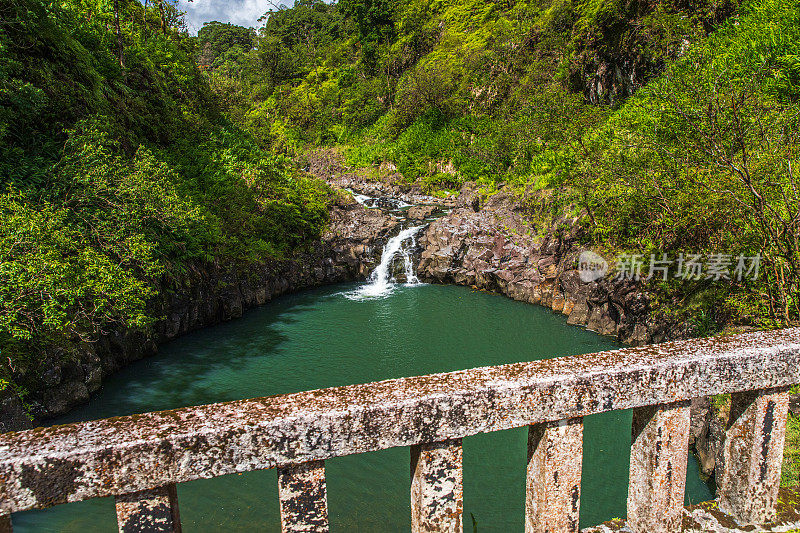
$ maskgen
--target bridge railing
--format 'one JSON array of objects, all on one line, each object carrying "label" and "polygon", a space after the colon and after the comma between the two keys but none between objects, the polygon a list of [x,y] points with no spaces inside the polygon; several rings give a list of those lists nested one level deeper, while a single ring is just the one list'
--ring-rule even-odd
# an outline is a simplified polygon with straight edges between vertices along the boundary
[{"label": "bridge railing", "polygon": [[282,531],[328,531],[325,459],[396,447],[411,447],[411,502],[413,531],[462,531],[462,439],[477,434],[529,425],[525,531],[578,531],[584,415],[633,408],[633,418],[627,522],[634,532],[679,531],[684,497],[690,421],[689,401],[693,398],[732,392],[731,415],[722,454],[724,470],[719,477],[719,507],[741,523],[762,523],[774,518],[788,406],[788,387],[800,381],[800,328],[657,345],[403,379],[94,421],[0,435],[0,531],[10,531],[12,513],[105,496],[115,496],[120,531],[180,531],[176,483],[277,467]]}]

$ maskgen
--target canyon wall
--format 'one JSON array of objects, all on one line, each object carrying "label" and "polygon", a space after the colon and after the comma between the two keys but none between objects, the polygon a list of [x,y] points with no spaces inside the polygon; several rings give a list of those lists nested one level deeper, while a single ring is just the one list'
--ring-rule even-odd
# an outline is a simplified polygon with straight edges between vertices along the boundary
[{"label": "canyon wall", "polygon": [[38,421],[62,415],[74,407],[89,400],[90,394],[101,388],[104,378],[134,361],[156,353],[160,344],[196,330],[240,317],[245,310],[263,304],[280,295],[320,285],[365,279],[379,258],[382,247],[399,222],[379,210],[367,210],[346,195],[340,195],[332,209],[329,228],[320,241],[286,259],[269,261],[253,265],[223,265],[215,263],[200,263],[192,265],[177,281],[162,280],[159,299],[151,303],[154,315],[162,317],[148,333],[124,330],[108,332],[96,342],[83,344],[69,352],[52,347],[43,354],[45,373],[40,376],[19,376],[19,382],[30,383],[24,405],[12,394],[0,399],[0,432],[23,429],[33,425],[29,415]]},{"label": "canyon wall", "polygon": [[583,326],[602,335],[613,336],[624,344],[637,345],[662,342],[692,336],[691,326],[671,320],[653,307],[642,282],[629,279],[618,280],[608,276],[597,281],[583,282],[577,265],[580,254],[589,248],[581,244],[581,229],[575,218],[563,217],[548,227],[538,227],[525,214],[525,210],[514,196],[502,191],[488,198],[484,206],[475,201],[475,192],[466,187],[460,195],[459,205],[446,215],[432,222],[420,239],[422,249],[418,272],[420,278],[428,281],[472,286],[506,295],[514,299],[544,306],[567,316],[569,324]]}]

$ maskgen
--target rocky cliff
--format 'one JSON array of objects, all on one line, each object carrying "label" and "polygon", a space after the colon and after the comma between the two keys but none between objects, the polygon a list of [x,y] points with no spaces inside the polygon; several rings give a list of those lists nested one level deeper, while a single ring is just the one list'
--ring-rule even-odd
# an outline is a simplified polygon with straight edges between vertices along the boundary
[{"label": "rocky cliff", "polygon": [[348,169],[334,150],[320,150],[307,155],[308,170],[337,188],[345,188],[364,195],[389,197],[417,205],[409,214],[409,218],[420,219],[443,212],[419,236],[420,257],[416,274],[424,281],[472,286],[506,295],[514,299],[544,306],[567,316],[570,324],[584,326],[603,335],[612,336],[625,344],[638,345],[690,337],[693,333],[691,325],[674,321],[652,307],[651,298],[642,282],[607,277],[587,283],[582,281],[578,269],[578,256],[589,247],[582,244],[582,230],[575,217],[562,217],[544,228],[531,218],[522,202],[509,191],[502,190],[483,201],[472,183],[465,185],[459,193],[442,198],[426,195],[419,184],[405,182],[389,162],[376,169]]},{"label": "rocky cliff", "polygon": [[[523,204],[512,193],[501,191],[482,202],[476,190],[468,184],[457,195],[442,199],[425,195],[420,187],[404,183],[386,165],[380,178],[366,178],[367,171],[351,171],[342,166],[333,152],[327,151],[314,158],[310,170],[333,185],[371,196],[388,196],[410,203],[424,203],[413,210],[427,217],[446,210],[420,234],[417,274],[425,282],[466,285],[503,294],[514,299],[544,306],[566,316],[569,324],[585,327],[602,335],[612,336],[624,344],[637,345],[687,338],[694,335],[693,325],[677,321],[658,311],[642,282],[606,278],[589,282],[582,281],[578,267],[578,256],[589,248],[583,243],[581,229],[574,218],[562,217],[546,228],[532,220]],[[723,417],[706,397],[692,402],[691,444],[704,475],[713,475],[718,451],[724,438]]]},{"label": "rocky cliff", "polygon": [[568,323],[586,327],[603,335],[613,336],[625,344],[637,345],[684,338],[691,335],[691,330],[684,324],[674,322],[655,312],[643,284],[632,280],[615,280],[609,277],[587,283],[582,281],[578,267],[578,256],[588,248],[580,243],[581,230],[575,219],[561,218],[550,227],[540,228],[525,215],[525,210],[511,194],[500,192],[490,197],[483,206],[474,201],[475,193],[468,186],[461,192],[459,206],[443,217],[433,222],[419,240],[423,249],[418,270],[419,277],[429,281],[466,285],[501,293],[514,299],[544,306],[568,316]]}]

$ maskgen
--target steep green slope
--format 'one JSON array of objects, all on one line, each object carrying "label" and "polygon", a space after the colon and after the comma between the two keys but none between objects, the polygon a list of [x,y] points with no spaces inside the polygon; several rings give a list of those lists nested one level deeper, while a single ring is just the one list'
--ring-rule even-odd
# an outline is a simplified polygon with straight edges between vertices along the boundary
[{"label": "steep green slope", "polygon": [[[263,153],[249,135],[220,115],[215,97],[195,62],[194,40],[175,30],[169,20],[162,31],[159,13],[136,2],[121,2],[119,37],[115,30],[112,2],[13,0],[0,5],[0,352],[0,387],[18,387],[16,376],[33,373],[44,349],[58,348],[68,356],[75,347],[119,328],[145,328],[158,318],[147,305],[167,279],[179,284],[187,265],[198,262],[245,263],[282,255],[318,237],[327,219],[328,187],[294,173],[282,158]],[[180,21],[178,12],[169,11],[172,21]]]},{"label": "steep green slope", "polygon": [[739,14],[716,33],[693,46],[689,53],[639,92],[602,125],[582,138],[588,154],[570,168],[562,184],[581,191],[569,197],[589,213],[588,227],[593,241],[613,247],[651,253],[743,254],[749,256],[762,255],[760,274],[755,281],[733,283],[704,279],[689,282],[674,279],[662,288],[684,307],[691,304],[714,311],[718,323],[733,318],[757,325],[781,325],[800,317],[800,192],[796,171],[800,133],[800,3],[771,0],[756,0],[743,7]]},{"label": "steep green slope", "polygon": [[[310,143],[341,143],[370,146],[350,155],[358,164],[392,159],[407,178],[432,177],[431,164],[437,159],[452,159],[463,179],[524,180],[529,172],[549,163],[536,160],[546,145],[562,145],[608,114],[607,105],[617,105],[733,12],[738,2],[626,1],[601,2],[572,0],[526,1],[436,1],[344,0],[331,6],[319,0],[305,0],[271,15],[255,40],[253,49],[217,62],[211,77],[215,85],[230,95],[228,109],[266,145],[293,152]],[[201,46],[210,46],[201,34]]]},{"label": "steep green slope", "polygon": [[545,228],[566,209],[582,215],[588,243],[612,256],[622,252],[642,254],[646,276],[650,254],[717,256],[761,256],[760,275],[754,280],[674,279],[648,285],[664,308],[683,313],[705,333],[731,322],[763,326],[786,324],[800,318],[800,212],[796,178],[799,3],[762,0],[720,2],[648,0],[515,2],[344,0],[334,5],[306,0],[271,15],[252,47],[218,62],[209,75],[215,89],[228,95],[225,110],[266,146],[293,154],[319,144],[342,144],[350,164],[367,167],[391,161],[407,183],[419,182],[431,193],[445,193],[473,180],[489,195],[504,184],[516,190]]}]

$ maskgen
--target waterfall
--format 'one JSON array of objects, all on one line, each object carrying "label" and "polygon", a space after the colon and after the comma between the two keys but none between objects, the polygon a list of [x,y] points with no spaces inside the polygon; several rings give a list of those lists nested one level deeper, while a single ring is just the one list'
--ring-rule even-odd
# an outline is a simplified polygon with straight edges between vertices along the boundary
[{"label": "waterfall", "polygon": [[392,274],[392,266],[398,254],[402,254],[406,284],[411,285],[420,283],[414,271],[412,256],[413,250],[416,246],[416,235],[425,226],[416,226],[402,230],[397,236],[391,238],[384,247],[379,265],[371,274],[369,279],[370,283],[351,293],[356,299],[383,297],[391,294],[394,286],[394,280]]},{"label": "waterfall", "polygon": [[350,189],[344,189],[352,194],[355,200],[360,204],[369,209],[382,209],[394,212],[400,211],[413,205],[402,200],[388,197],[373,197],[358,193]]}]

